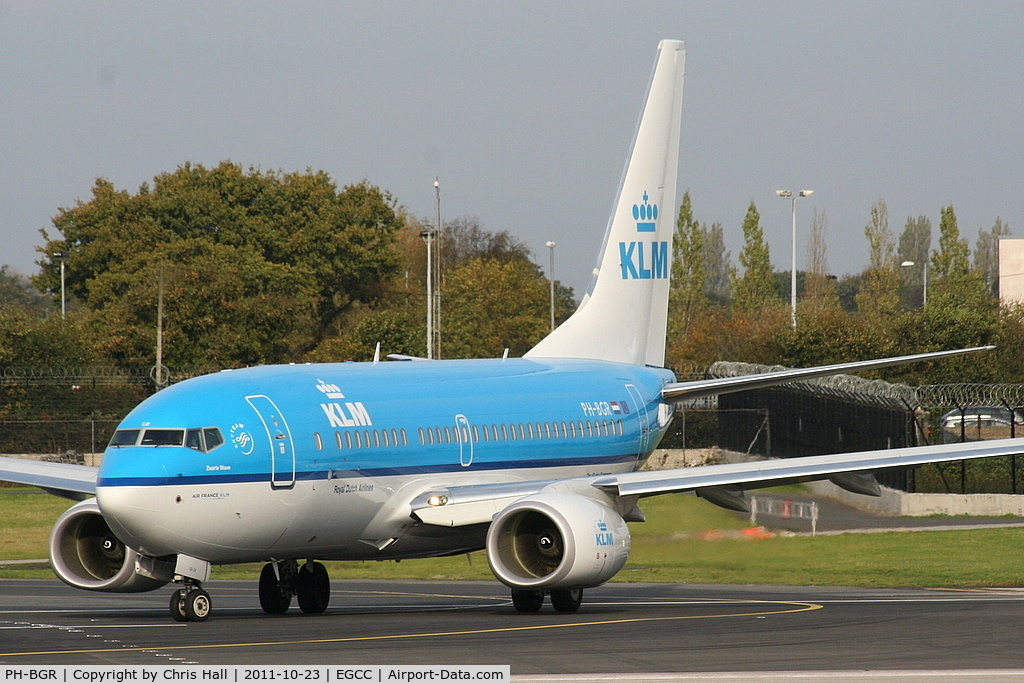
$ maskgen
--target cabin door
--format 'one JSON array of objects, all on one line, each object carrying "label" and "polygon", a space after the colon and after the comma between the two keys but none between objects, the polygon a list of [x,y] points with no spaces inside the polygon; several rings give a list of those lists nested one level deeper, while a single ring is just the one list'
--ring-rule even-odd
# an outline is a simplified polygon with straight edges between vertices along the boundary
[{"label": "cabin door", "polygon": [[469,467],[472,463],[474,455],[474,445],[471,427],[467,417],[462,414],[455,415],[455,438],[459,445],[460,463],[461,467]]},{"label": "cabin door", "polygon": [[650,417],[646,409],[646,405],[640,392],[636,386],[632,384],[626,384],[625,387],[633,404],[634,409],[637,415],[640,432],[638,457],[643,457],[648,451],[651,435],[651,430]]},{"label": "cabin door", "polygon": [[289,488],[294,487],[295,479],[296,459],[292,434],[286,420],[273,400],[265,395],[246,396],[246,400],[256,412],[264,426],[270,447],[270,483],[272,489]]}]

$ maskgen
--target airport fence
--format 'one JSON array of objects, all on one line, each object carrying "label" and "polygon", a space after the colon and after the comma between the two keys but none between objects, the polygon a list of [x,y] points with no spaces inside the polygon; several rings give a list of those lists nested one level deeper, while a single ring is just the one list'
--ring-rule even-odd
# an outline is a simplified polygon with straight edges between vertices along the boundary
[{"label": "airport fence", "polygon": [[[1024,437],[1024,385],[955,384],[915,387],[844,375],[806,380],[772,388],[719,396],[719,446],[732,450],[778,457],[790,457],[999,438]],[[1024,462],[1016,456],[944,463],[881,473],[876,477],[884,485],[910,492],[963,493],[1024,493]],[[717,363],[708,370],[709,376],[728,376],[763,372],[780,368],[740,363]],[[1001,408],[999,414],[1013,416],[1001,422],[992,416],[998,411],[985,408]]]}]

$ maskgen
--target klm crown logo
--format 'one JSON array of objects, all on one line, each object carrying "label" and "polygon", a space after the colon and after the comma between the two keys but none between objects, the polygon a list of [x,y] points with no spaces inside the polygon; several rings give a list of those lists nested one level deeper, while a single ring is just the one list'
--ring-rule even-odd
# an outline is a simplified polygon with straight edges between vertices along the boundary
[{"label": "klm crown logo", "polygon": [[644,191],[641,204],[634,204],[632,208],[633,217],[637,222],[637,232],[656,232],[656,222],[658,215],[658,208],[657,204],[650,204],[648,193]]},{"label": "klm crown logo", "polygon": [[[621,276],[623,280],[635,279],[644,280],[669,279],[669,242],[662,240],[642,241],[618,242],[620,260]],[[632,205],[632,212],[638,233],[657,233],[658,205],[651,203],[646,189],[642,196],[642,203]]]}]

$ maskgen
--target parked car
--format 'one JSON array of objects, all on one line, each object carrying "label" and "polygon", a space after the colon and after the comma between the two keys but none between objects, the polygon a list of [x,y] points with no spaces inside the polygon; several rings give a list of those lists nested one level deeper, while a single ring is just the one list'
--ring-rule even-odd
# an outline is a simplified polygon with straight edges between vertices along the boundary
[{"label": "parked car", "polygon": [[1024,437],[1024,413],[1018,410],[1012,411],[1004,406],[968,406],[962,409],[957,408],[946,412],[940,419],[943,443],[959,442],[963,439],[967,441],[1007,438],[1013,436]]}]

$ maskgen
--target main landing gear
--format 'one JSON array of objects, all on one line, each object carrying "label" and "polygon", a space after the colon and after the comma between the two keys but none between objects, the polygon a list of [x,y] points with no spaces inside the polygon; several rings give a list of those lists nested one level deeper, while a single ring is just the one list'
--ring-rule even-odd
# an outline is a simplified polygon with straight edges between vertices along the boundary
[{"label": "main landing gear", "polygon": [[293,595],[297,598],[301,611],[308,614],[319,614],[324,612],[328,606],[330,595],[330,585],[328,573],[323,564],[309,560],[300,568],[295,559],[267,563],[262,569],[259,582],[259,598],[262,609],[269,614],[283,614],[289,609]]},{"label": "main landing gear", "polygon": [[[576,612],[582,603],[583,595],[583,589],[569,589],[565,590],[550,590],[551,604],[557,612]],[[539,611],[543,605],[545,596],[544,592],[512,589],[511,593],[513,605],[518,612],[526,613]]]}]

